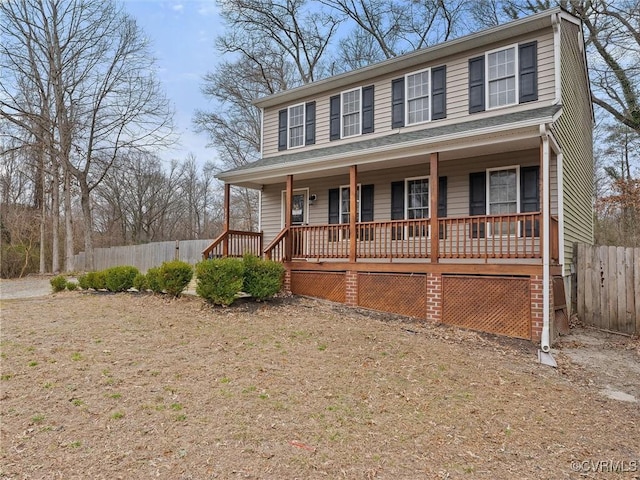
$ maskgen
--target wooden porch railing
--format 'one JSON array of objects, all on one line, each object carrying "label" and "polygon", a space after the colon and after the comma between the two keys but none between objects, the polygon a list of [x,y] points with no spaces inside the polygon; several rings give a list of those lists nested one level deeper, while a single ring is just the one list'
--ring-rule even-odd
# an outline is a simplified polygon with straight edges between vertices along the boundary
[{"label": "wooden porch railing", "polygon": [[[542,257],[540,238],[541,214],[535,213],[512,214],[438,219],[438,257],[448,259],[533,259]],[[430,229],[429,219],[359,222],[356,227],[357,243],[357,257],[364,259],[429,259],[431,254]],[[291,226],[289,230],[292,242],[291,253],[292,258],[309,259],[349,259],[349,243],[350,236],[348,224]],[[265,251],[273,259],[284,258],[286,234],[284,229]],[[557,245],[557,222],[552,221],[551,229],[552,239],[551,251],[554,252],[554,238]],[[552,258],[557,259],[557,254],[552,254]]]},{"label": "wooden porch railing", "polygon": [[241,257],[246,253],[250,253],[259,257],[262,257],[263,236],[262,232],[248,232],[233,230],[227,230],[215,239],[202,253],[204,259],[210,258],[233,257]]},{"label": "wooden porch railing", "polygon": [[439,219],[440,250],[439,257],[454,259],[477,258],[494,259],[541,258],[540,238],[540,213],[523,213],[521,214],[511,214]]}]

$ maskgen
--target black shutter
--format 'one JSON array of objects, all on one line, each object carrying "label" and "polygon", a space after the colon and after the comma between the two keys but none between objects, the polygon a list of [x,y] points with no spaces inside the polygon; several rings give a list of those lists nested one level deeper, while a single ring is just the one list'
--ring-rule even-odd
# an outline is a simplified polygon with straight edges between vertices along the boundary
[{"label": "black shutter", "polygon": [[473,113],[483,111],[485,110],[485,70],[484,65],[485,59],[483,55],[469,60],[469,113]]},{"label": "black shutter", "polygon": [[[340,204],[340,189],[337,188],[333,189],[329,189],[328,194],[328,224],[336,224],[340,223],[340,217],[339,212]],[[328,241],[331,242],[339,240],[339,235],[337,230],[329,230]]]},{"label": "black shutter", "polygon": [[404,111],[404,77],[392,80],[392,128],[397,128],[404,127],[405,112]]},{"label": "black shutter", "polygon": [[[438,178],[438,218],[443,218],[447,217],[447,176],[443,176]],[[439,229],[439,238],[442,239],[446,238],[446,233],[441,226]]]},{"label": "black shutter", "polygon": [[315,120],[316,102],[310,102],[305,104],[305,145],[311,145],[315,144]]},{"label": "black shutter", "polygon": [[278,150],[287,150],[287,119],[288,113],[287,109],[279,110],[278,116],[279,120],[278,135]]},{"label": "black shutter", "polygon": [[[471,216],[480,215],[486,215],[486,172],[470,173],[469,192],[469,213]],[[485,226],[483,221],[479,223],[474,221],[471,226],[471,238],[484,238],[485,234]]]},{"label": "black shutter", "polygon": [[519,85],[520,89],[519,96],[519,102],[522,103],[538,100],[537,85],[537,42],[535,41],[530,43],[519,45]]},{"label": "black shutter", "polygon": [[335,140],[340,139],[340,95],[337,95],[330,98],[330,140]]},{"label": "black shutter", "polygon": [[374,185],[362,185],[360,195],[360,221],[365,222],[369,222],[373,221],[374,217]]},{"label": "black shutter", "polygon": [[365,134],[374,132],[374,86],[373,85],[362,88],[362,133]]},{"label": "black shutter", "polygon": [[[360,195],[360,222],[372,222],[374,219],[374,184],[362,185]],[[358,240],[373,240],[374,234],[373,227],[360,227],[358,233]]]},{"label": "black shutter", "polygon": [[[539,166],[532,166],[530,167],[524,167],[520,169],[520,182],[521,200],[520,211],[523,213],[540,211],[539,184]],[[527,237],[532,237],[531,225],[532,221],[525,221],[524,230],[523,234]],[[533,236],[539,237],[539,222],[535,221],[534,231]]]},{"label": "black shutter", "polygon": [[[404,204],[405,194],[404,190],[405,182],[403,181],[391,182],[391,220],[404,220]],[[392,228],[392,240],[399,240],[403,239],[403,233],[404,229],[402,227]]]},{"label": "black shutter", "polygon": [[446,118],[446,65],[432,69],[432,120],[434,120]]}]

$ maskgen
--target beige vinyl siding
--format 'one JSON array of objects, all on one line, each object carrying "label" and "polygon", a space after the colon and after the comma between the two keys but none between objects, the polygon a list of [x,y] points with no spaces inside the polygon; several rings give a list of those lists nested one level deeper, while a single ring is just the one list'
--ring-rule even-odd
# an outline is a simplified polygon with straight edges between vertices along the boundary
[{"label": "beige vinyl siding", "polygon": [[562,246],[564,255],[564,274],[569,275],[574,242],[593,243],[593,174],[592,125],[591,108],[588,87],[588,80],[578,39],[579,27],[564,20],[561,25],[561,81],[563,113],[559,120],[553,126],[563,150],[563,167],[564,245]]},{"label": "beige vinyl siding", "polygon": [[[439,163],[439,176],[447,176],[447,217],[461,217],[469,215],[469,174],[496,167],[518,165],[522,167],[539,164],[539,149],[533,149],[494,155],[445,161]],[[362,185],[374,184],[374,221],[383,221],[391,219],[391,183],[413,177],[428,176],[430,172],[429,163],[427,161],[423,164],[399,168],[392,168],[358,173],[358,183]],[[316,194],[317,198],[313,206],[309,206],[309,224],[328,224],[328,190],[349,184],[349,175],[341,175],[309,180],[294,181],[294,190],[308,188],[310,194]],[[285,188],[285,183],[264,186],[262,197],[262,226],[264,233],[265,247],[282,229],[282,192]],[[557,196],[552,196],[552,215],[557,212]]]},{"label": "beige vinyl siding", "polygon": [[[543,104],[548,105],[554,100],[555,88],[553,41],[553,34],[550,30],[512,39],[509,43],[504,42],[479,49],[469,51],[457,56],[426,63],[418,68],[403,70],[375,78],[368,82],[328,92],[315,98],[303,98],[297,103],[316,100],[316,145],[302,148],[309,149],[318,148],[339,142],[356,142],[366,138],[385,135],[398,130],[391,130],[391,86],[392,80],[421,69],[446,65],[447,71],[447,118],[405,128],[409,130],[428,128],[455,123],[461,120],[470,120],[486,116],[501,115],[508,111],[524,110],[539,107]],[[469,115],[468,110],[468,60],[489,50],[503,46],[528,42],[538,40],[538,101]],[[374,99],[375,118],[374,133],[333,141],[329,141],[329,101],[330,97],[355,87],[362,87],[373,84],[375,88]],[[266,157],[283,153],[278,151],[278,111],[290,105],[284,105],[268,109],[264,112],[264,133],[263,156]]]}]

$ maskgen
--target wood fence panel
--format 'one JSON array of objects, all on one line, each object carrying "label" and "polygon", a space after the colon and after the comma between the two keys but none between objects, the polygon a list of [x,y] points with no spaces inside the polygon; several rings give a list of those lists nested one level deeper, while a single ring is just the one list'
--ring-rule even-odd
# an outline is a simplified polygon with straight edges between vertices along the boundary
[{"label": "wood fence panel", "polygon": [[[201,259],[201,251],[213,241],[211,239],[197,240],[156,242],[147,244],[94,249],[94,262],[96,270],[101,270],[115,266],[128,265],[134,266],[144,273],[150,268],[159,266],[166,261],[171,261],[178,258],[189,263],[194,264]],[[74,255],[74,271],[86,271],[86,256],[84,252]]]},{"label": "wood fence panel", "polygon": [[579,318],[586,324],[600,328],[629,334],[640,333],[640,248],[630,248],[610,246],[594,246],[579,244],[576,249],[575,277],[577,282],[576,291],[577,297],[575,301]]}]

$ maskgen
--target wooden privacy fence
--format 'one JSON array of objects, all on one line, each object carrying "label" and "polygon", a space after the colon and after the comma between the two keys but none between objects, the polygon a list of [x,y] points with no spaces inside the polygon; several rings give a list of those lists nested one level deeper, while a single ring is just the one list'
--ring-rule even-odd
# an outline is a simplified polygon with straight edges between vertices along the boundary
[{"label": "wooden privacy fence", "polygon": [[[115,266],[128,265],[137,267],[140,271],[145,272],[150,268],[156,267],[167,261],[178,259],[194,265],[202,259],[202,250],[212,243],[212,239],[204,239],[200,240],[175,241],[157,242],[138,245],[101,248],[94,249],[94,263],[96,271]],[[86,256],[84,251],[74,256],[74,271],[86,271]]]},{"label": "wooden privacy fence", "polygon": [[598,328],[630,334],[640,334],[640,248],[630,248],[611,246],[595,246],[578,244],[575,259],[575,266],[577,290],[577,308],[578,316],[584,323]]}]

